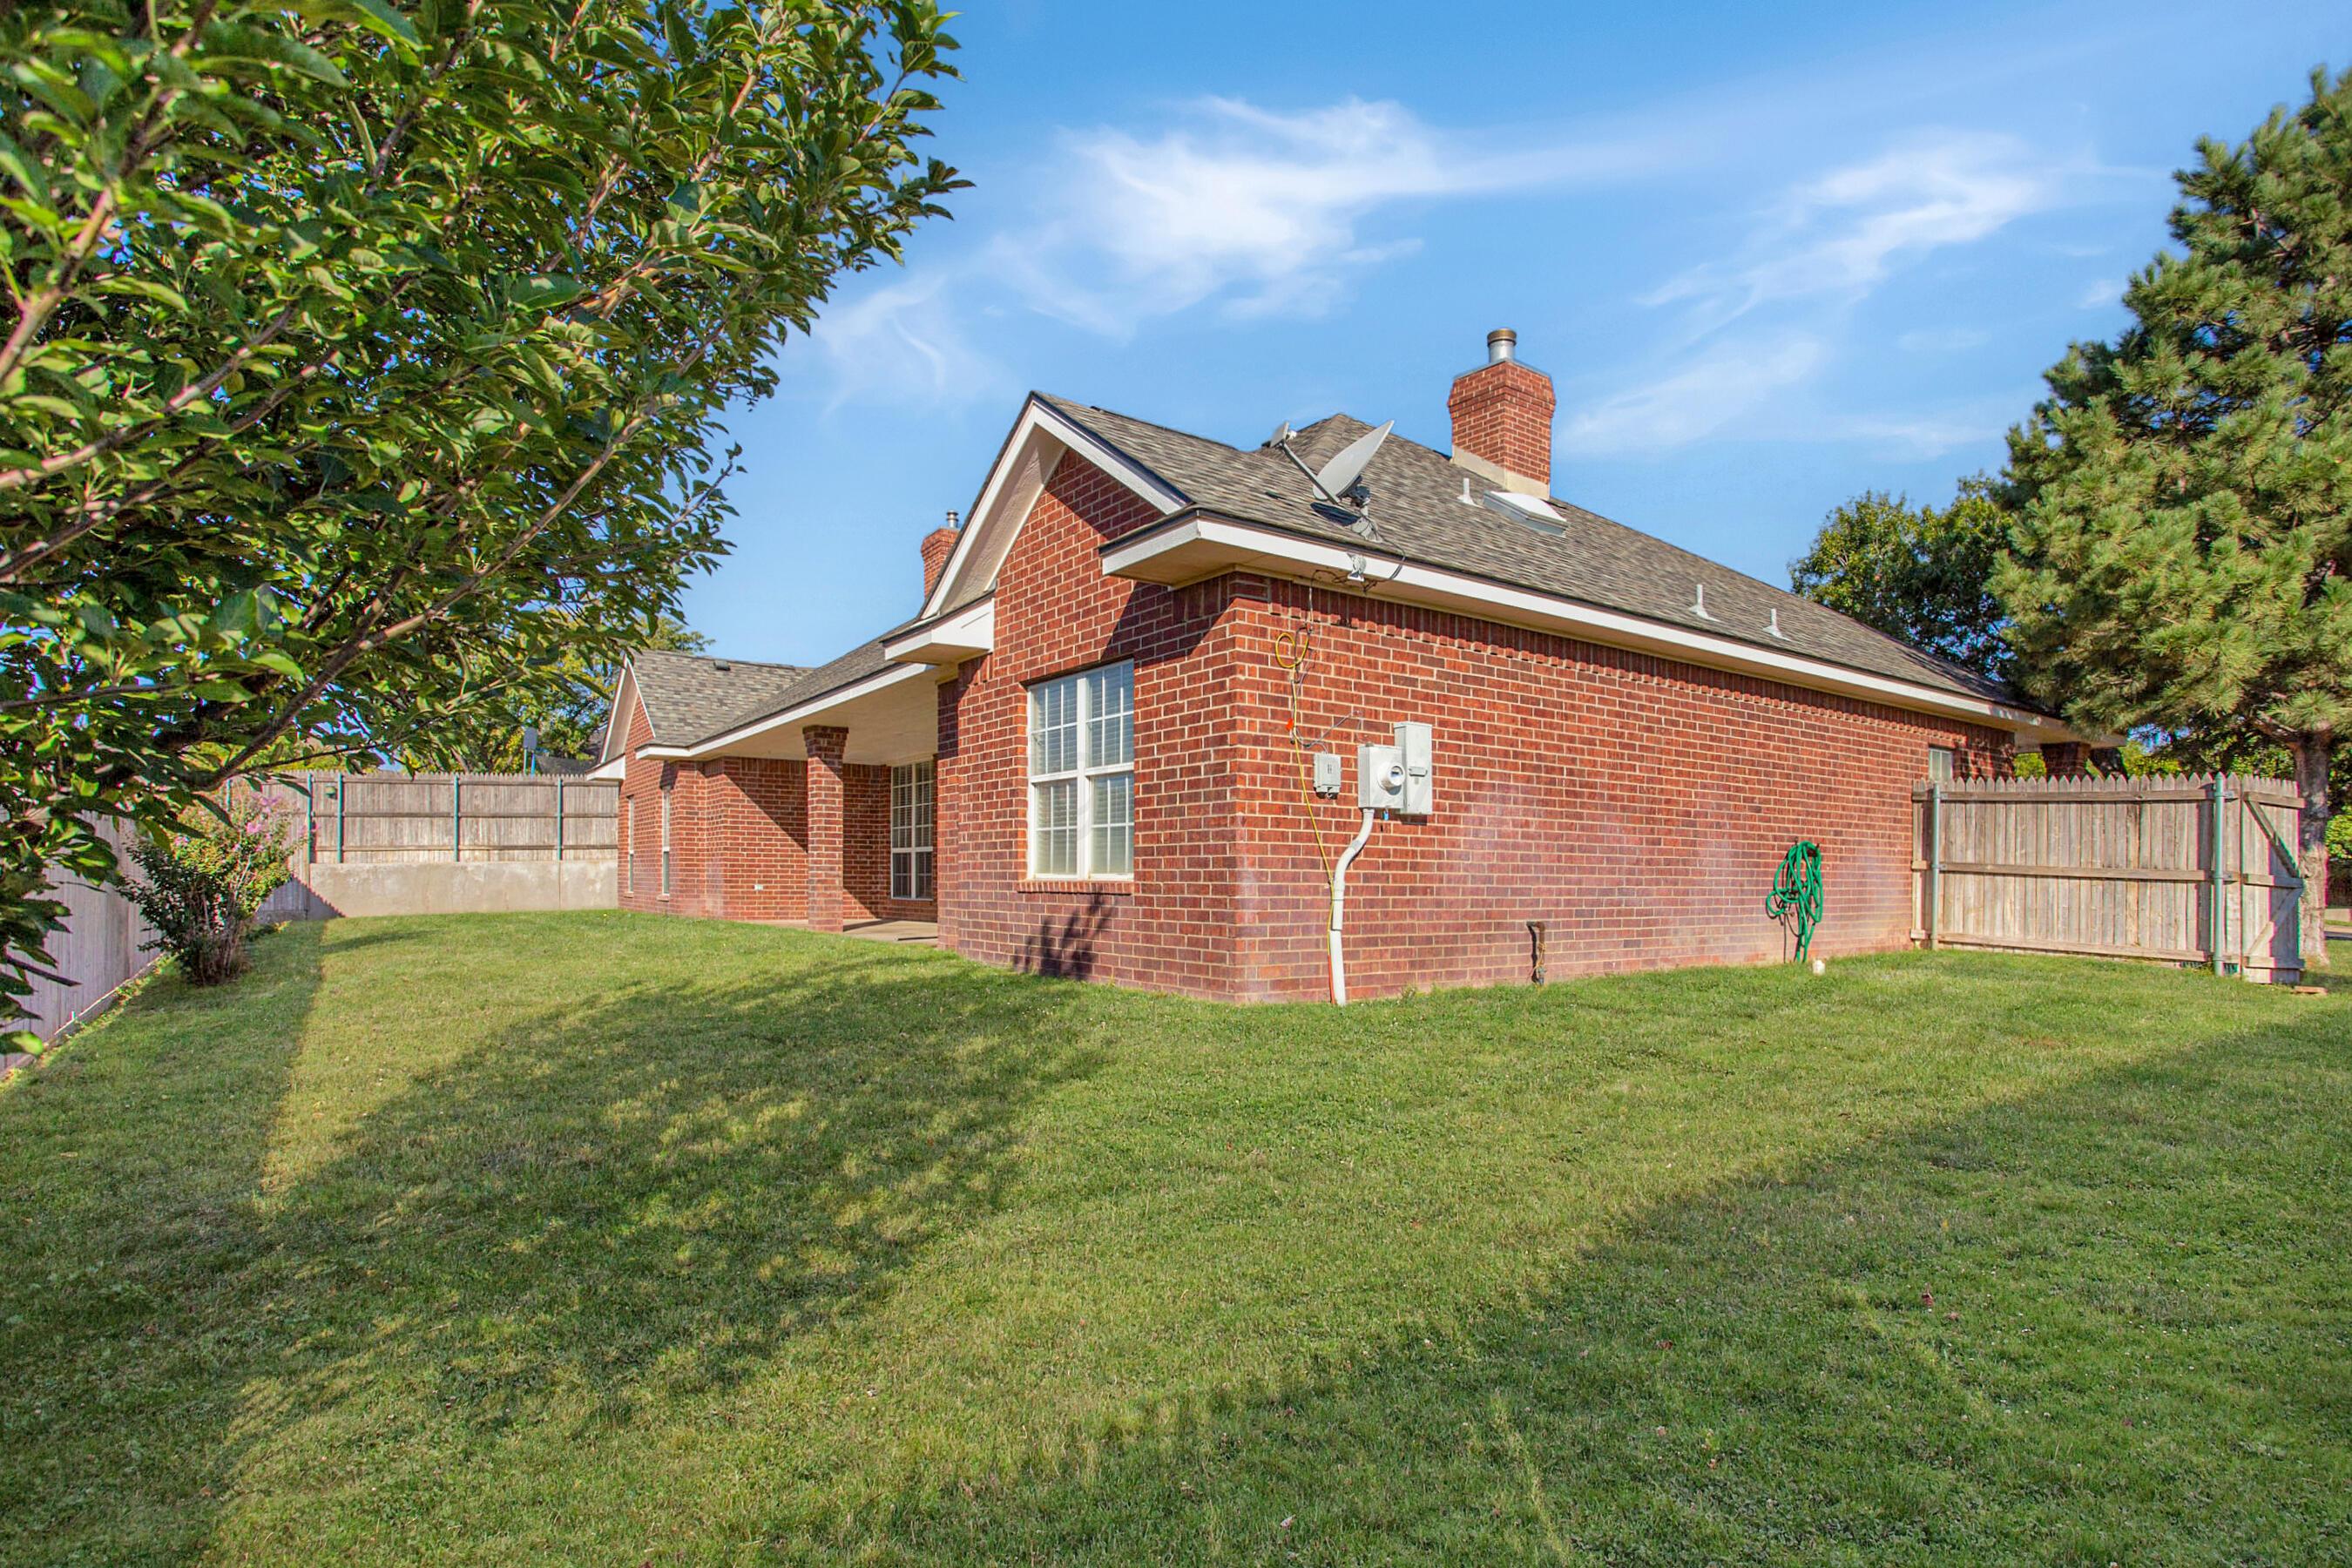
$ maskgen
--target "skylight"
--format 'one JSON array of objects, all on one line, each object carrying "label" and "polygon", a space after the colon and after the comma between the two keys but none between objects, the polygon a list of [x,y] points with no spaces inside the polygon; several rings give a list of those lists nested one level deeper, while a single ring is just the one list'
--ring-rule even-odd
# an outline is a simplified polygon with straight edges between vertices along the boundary
[{"label": "skylight", "polygon": [[1521,493],[1507,491],[1487,491],[1484,498],[1485,503],[1493,509],[1513,518],[1536,531],[1552,537],[1562,537],[1566,532],[1565,520],[1542,499]]}]

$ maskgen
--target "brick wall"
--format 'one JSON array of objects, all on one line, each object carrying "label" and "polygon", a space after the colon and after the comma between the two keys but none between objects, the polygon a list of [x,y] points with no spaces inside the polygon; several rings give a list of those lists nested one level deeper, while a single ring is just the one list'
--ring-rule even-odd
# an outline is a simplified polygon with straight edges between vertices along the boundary
[{"label": "brick wall", "polygon": [[937,920],[938,907],[935,900],[915,900],[892,898],[890,890],[890,819],[892,767],[887,764],[849,764],[845,770],[845,911],[846,919]]},{"label": "brick wall", "polygon": [[[1220,623],[1227,589],[1222,582],[1177,590],[1105,578],[1097,553],[1103,544],[1151,520],[1150,508],[1085,462],[1066,456],[1046,485],[1002,568],[996,594],[996,651],[968,664],[941,689],[938,797],[940,920],[946,945],[983,961],[1204,995],[1230,994],[1235,932],[1227,913],[1236,895],[1236,827],[1223,744],[1232,729],[1232,649]],[[1027,878],[1026,684],[1113,660],[1135,660],[1136,739],[1135,875],[1126,882],[1035,881]]]},{"label": "brick wall", "polygon": [[[671,763],[637,754],[651,737],[641,705],[634,705],[625,731],[628,752],[619,802],[624,863],[618,897],[621,907],[643,911],[751,920],[803,919],[806,906],[806,816],[803,763],[789,760],[730,757],[706,763]],[[665,900],[660,893],[660,811],[664,783],[671,795],[673,895]]]},{"label": "brick wall", "polygon": [[1912,927],[1910,784],[1926,776],[1930,745],[1954,746],[1963,773],[2006,770],[2009,734],[1459,616],[1296,584],[1240,578],[1229,615],[1238,673],[1232,758],[1245,863],[1234,990],[1255,998],[1326,995],[1328,895],[1289,744],[1286,684],[1271,658],[1276,635],[1306,626],[1312,653],[1302,689],[1303,724],[1346,757],[1347,790],[1339,802],[1314,806],[1330,854],[1357,828],[1355,747],[1389,742],[1393,721],[1416,719],[1434,726],[1436,810],[1428,820],[1381,823],[1349,878],[1348,932],[1350,991],[1371,996],[1414,986],[1526,982],[1529,973],[1529,920],[1546,921],[1552,975],[1686,963],[1780,960],[1787,940],[1761,906],[1782,853],[1799,837],[1822,845],[1828,906],[1815,950],[1826,955],[1906,945]]},{"label": "brick wall", "polygon": [[730,757],[700,765],[713,853],[706,882],[716,889],[716,900],[695,912],[752,920],[804,919],[806,907],[806,802],[803,763],[792,760]]}]

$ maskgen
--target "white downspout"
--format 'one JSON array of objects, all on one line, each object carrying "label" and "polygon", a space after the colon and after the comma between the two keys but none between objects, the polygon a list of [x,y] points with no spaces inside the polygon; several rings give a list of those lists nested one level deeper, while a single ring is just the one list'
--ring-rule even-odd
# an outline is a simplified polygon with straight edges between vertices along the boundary
[{"label": "white downspout", "polygon": [[1339,856],[1332,879],[1328,937],[1329,968],[1331,995],[1335,1005],[1344,1006],[1347,1002],[1346,975],[1342,935],[1344,921],[1345,883],[1348,869],[1366,846],[1373,827],[1375,808],[1364,807],[1361,828]]}]

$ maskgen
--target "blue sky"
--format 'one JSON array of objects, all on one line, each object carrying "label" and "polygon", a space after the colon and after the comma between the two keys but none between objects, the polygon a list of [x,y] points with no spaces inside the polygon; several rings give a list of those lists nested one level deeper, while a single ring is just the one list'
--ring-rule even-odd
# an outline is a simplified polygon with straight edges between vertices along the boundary
[{"label": "blue sky", "polygon": [[2173,171],[2202,133],[2242,139],[2274,103],[2301,100],[2311,67],[2352,65],[2342,5],[1657,5],[1127,4],[1122,0],[982,0],[952,26],[964,46],[935,149],[977,183],[893,265],[845,279],[811,337],[786,347],[780,395],[730,417],[749,468],[733,485],[735,552],[688,591],[687,618],[724,653],[802,663],[825,659],[915,611],[920,535],[971,501],[1027,388],[1041,388],[1243,445],[1339,409],[1444,449],[1449,380],[1481,359],[1486,330],[1506,324],[1558,386],[1557,494],[1777,583],[1832,505],[1866,487],[1946,500],[1958,477],[1991,467],[2067,342],[2116,331],[2122,282],[2162,245]]}]

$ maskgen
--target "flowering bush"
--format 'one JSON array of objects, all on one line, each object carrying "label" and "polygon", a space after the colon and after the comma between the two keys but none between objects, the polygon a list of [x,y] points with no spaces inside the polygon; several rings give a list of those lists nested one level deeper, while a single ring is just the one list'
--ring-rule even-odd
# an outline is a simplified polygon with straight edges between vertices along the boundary
[{"label": "flowering bush", "polygon": [[240,803],[234,792],[217,811],[202,805],[182,816],[178,829],[161,840],[141,840],[131,850],[142,879],[126,889],[158,934],[152,945],[170,955],[193,984],[215,984],[235,977],[248,965],[246,941],[263,900],[287,879],[293,829],[282,806],[247,791]]}]

